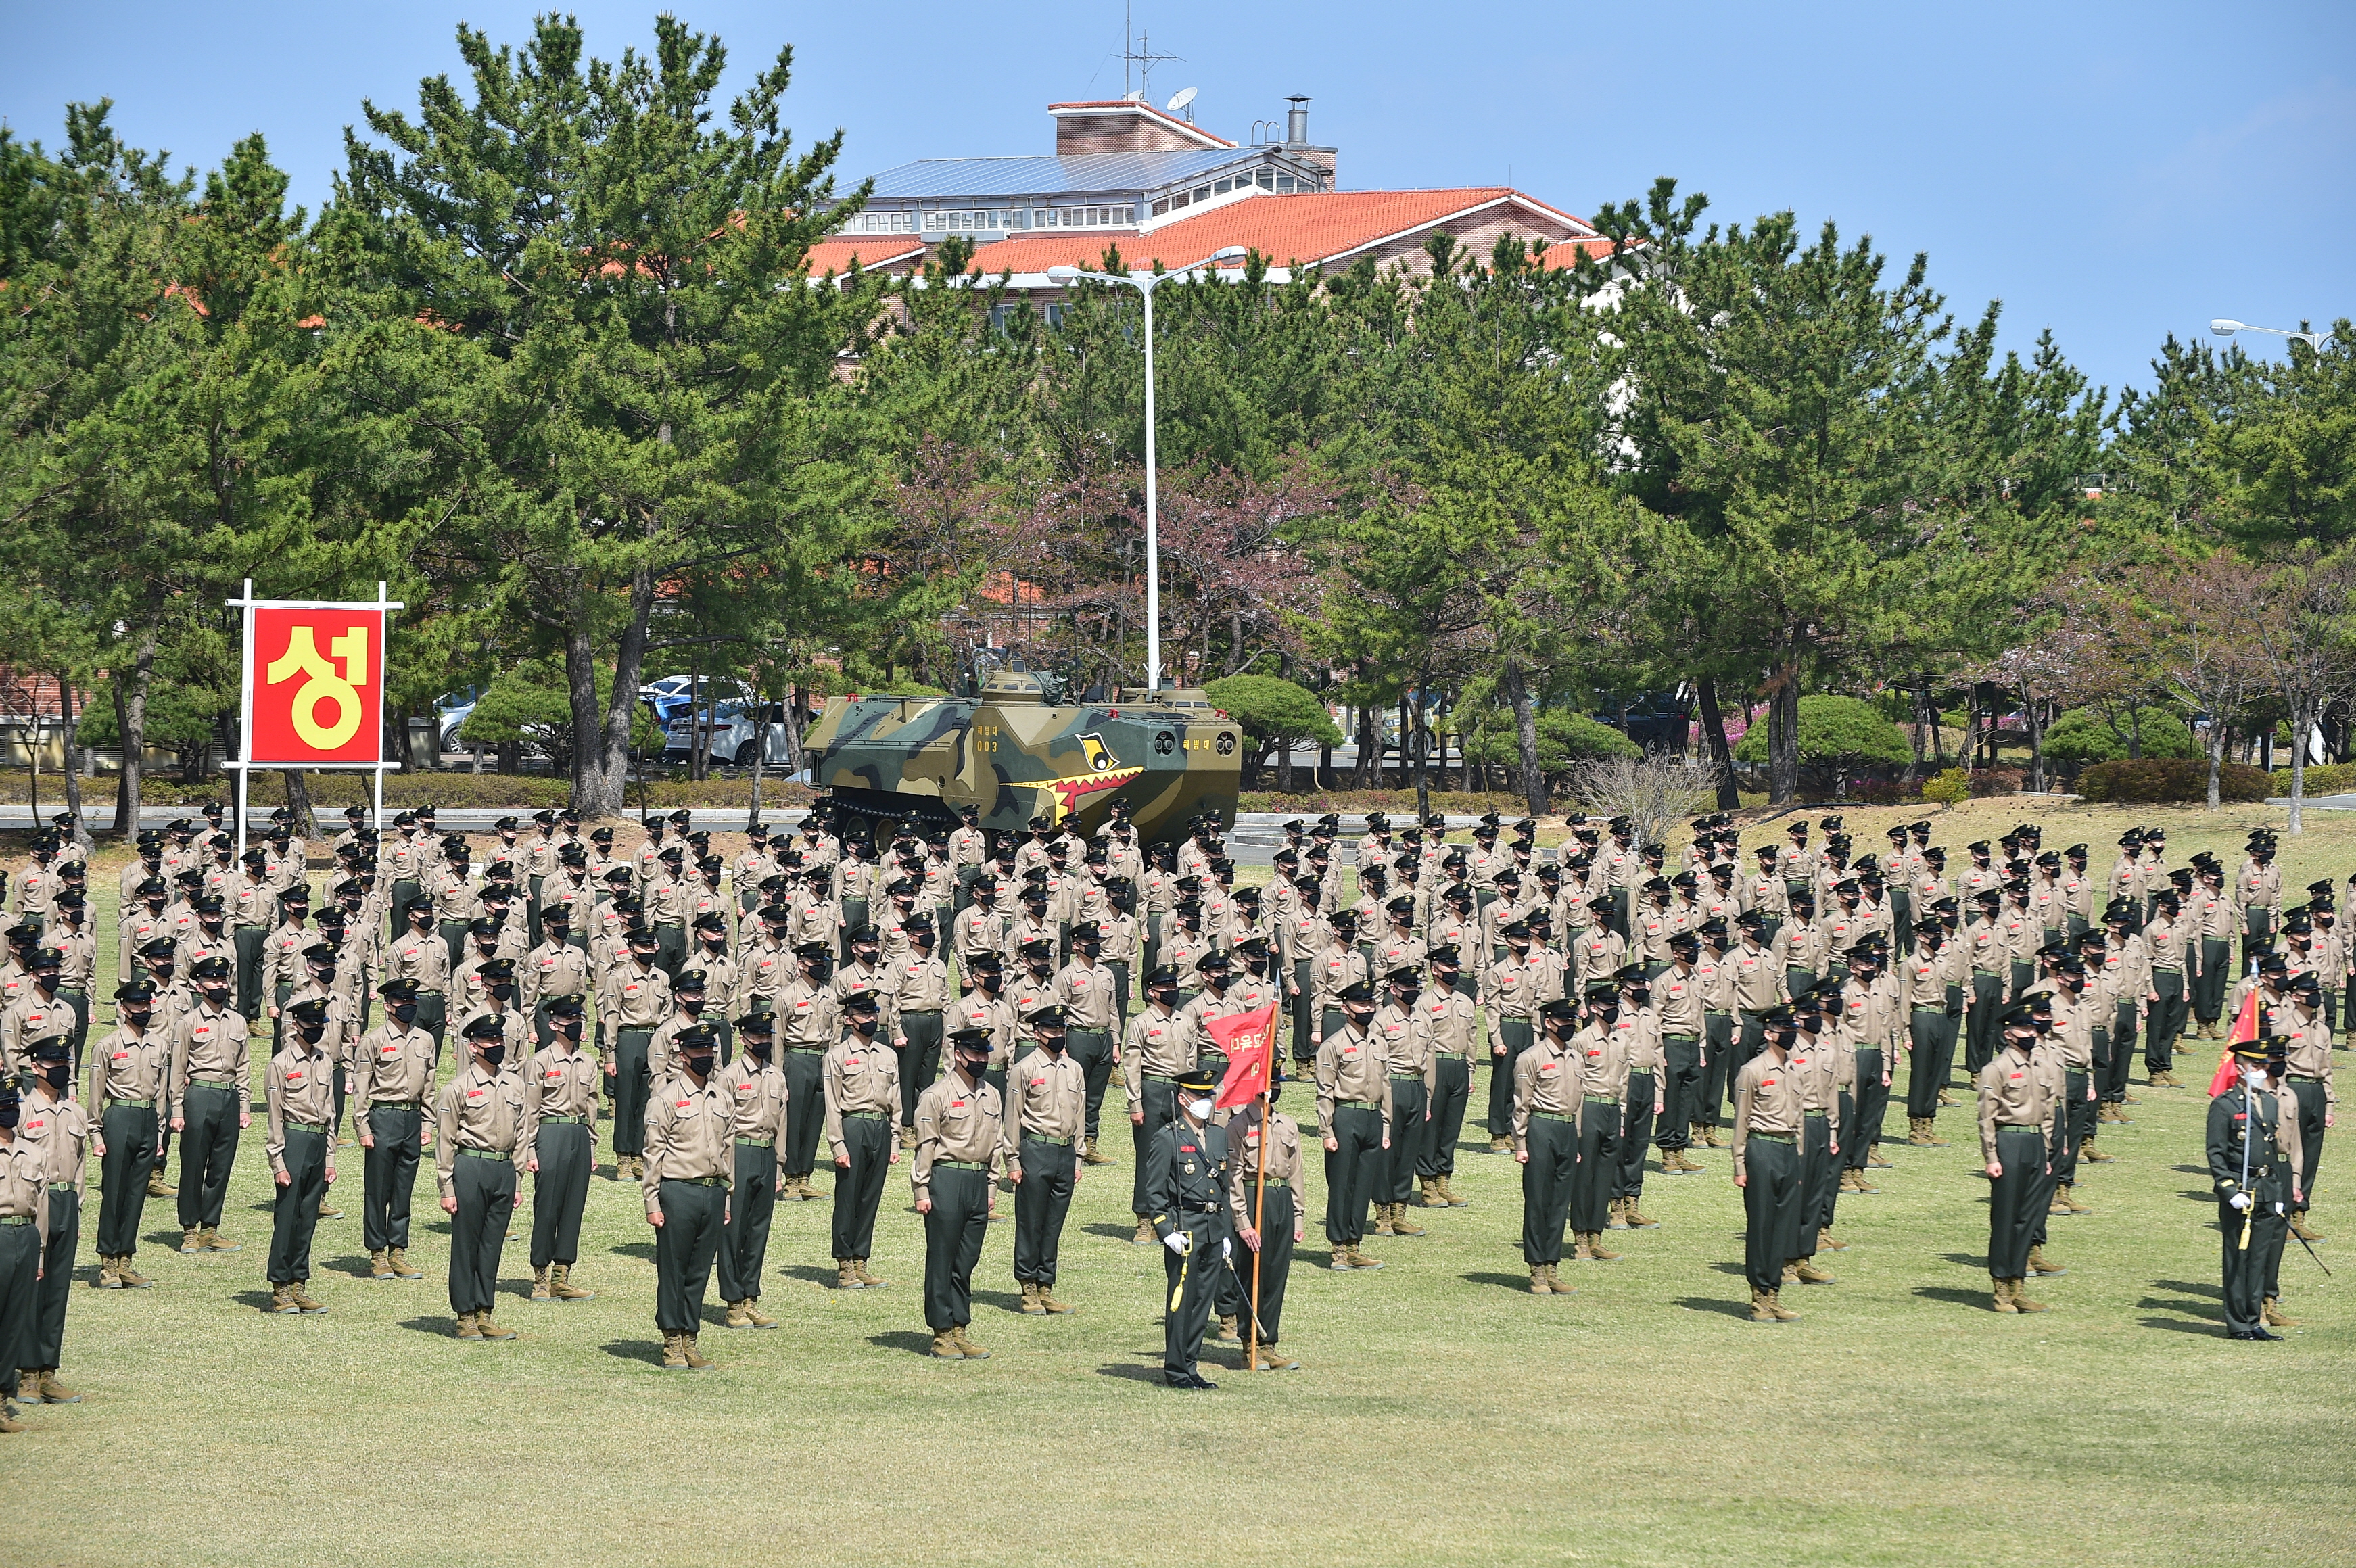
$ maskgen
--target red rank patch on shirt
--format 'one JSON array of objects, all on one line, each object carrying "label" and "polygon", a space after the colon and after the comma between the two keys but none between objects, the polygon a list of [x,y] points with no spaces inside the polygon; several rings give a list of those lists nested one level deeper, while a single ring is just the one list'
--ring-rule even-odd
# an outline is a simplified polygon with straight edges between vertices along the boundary
[{"label": "red rank patch on shirt", "polygon": [[951,1109],[964,1109],[968,1102],[962,1098],[951,1101]]},{"label": "red rank patch on shirt", "polygon": [[1048,1080],[1043,1077],[1035,1077],[1030,1081],[1031,1087],[1044,1086],[1048,1083]]},{"label": "red rank patch on shirt", "polygon": [[1181,1152],[1189,1154],[1197,1152],[1195,1146],[1182,1146],[1180,1147]]},{"label": "red rank patch on shirt", "polygon": [[477,1087],[468,1089],[466,1096],[470,1101],[481,1098],[485,1092],[481,1087]]},{"label": "red rank patch on shirt", "polygon": [[1773,1078],[1762,1078],[1762,1087],[1772,1087],[1776,1085],[1780,1080]]}]

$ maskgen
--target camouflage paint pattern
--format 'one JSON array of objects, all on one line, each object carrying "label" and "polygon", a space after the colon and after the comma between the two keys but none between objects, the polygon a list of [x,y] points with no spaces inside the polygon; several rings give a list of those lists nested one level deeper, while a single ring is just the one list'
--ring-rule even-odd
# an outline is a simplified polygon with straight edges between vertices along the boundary
[{"label": "camouflage paint pattern", "polygon": [[1084,833],[1101,827],[1115,799],[1124,802],[1142,842],[1182,839],[1189,819],[1208,811],[1231,825],[1238,795],[1243,740],[1239,726],[1202,703],[1048,705],[1036,676],[1000,670],[984,682],[979,698],[866,696],[832,698],[805,740],[814,779],[842,810],[873,816],[915,816],[951,823],[967,804],[978,806],[981,827],[994,830],[1021,831],[1034,816],[1057,824],[1075,817]]}]

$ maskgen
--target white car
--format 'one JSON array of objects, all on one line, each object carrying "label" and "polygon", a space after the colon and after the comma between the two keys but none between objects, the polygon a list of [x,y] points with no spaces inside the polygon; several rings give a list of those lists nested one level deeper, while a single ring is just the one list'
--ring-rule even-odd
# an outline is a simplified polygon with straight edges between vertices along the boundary
[{"label": "white car", "polygon": [[[754,763],[755,727],[746,703],[725,699],[708,711],[714,723],[709,741],[710,755],[717,764],[749,768]],[[665,762],[684,763],[691,755],[695,741],[695,725],[700,721],[682,709],[665,728]],[[766,766],[783,767],[788,753],[788,738],[781,702],[767,703]]]}]

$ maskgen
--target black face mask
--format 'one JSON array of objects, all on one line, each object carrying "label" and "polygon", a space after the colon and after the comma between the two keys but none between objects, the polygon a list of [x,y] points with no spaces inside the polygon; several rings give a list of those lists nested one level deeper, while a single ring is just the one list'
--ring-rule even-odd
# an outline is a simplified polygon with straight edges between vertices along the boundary
[{"label": "black face mask", "polygon": [[708,1077],[712,1071],[715,1058],[714,1052],[708,1051],[684,1053],[681,1059],[687,1069],[699,1077]]},{"label": "black face mask", "polygon": [[680,1009],[692,1017],[699,1015],[705,1008],[706,999],[703,996],[695,996],[679,995],[675,999]]},{"label": "black face mask", "polygon": [[552,1020],[551,1027],[556,1034],[565,1039],[577,1041],[581,1036],[583,1029],[583,1020],[578,1018],[565,1018]]},{"label": "black face mask", "polygon": [[316,1045],[324,1037],[325,1029],[324,1024],[316,1025],[305,1024],[299,1026],[298,1032],[305,1044]]},{"label": "black face mask", "polygon": [[123,1010],[118,1014],[121,1020],[143,1029],[147,1026],[153,1015],[152,1008],[138,1010]]},{"label": "black face mask", "polygon": [[743,1040],[744,1049],[746,1053],[764,1062],[771,1059],[774,1044],[774,1038],[757,1038],[747,1035]]},{"label": "black face mask", "polygon": [[849,1029],[854,1033],[863,1038],[871,1037],[876,1029],[879,1020],[876,1015],[851,1015],[846,1020]]},{"label": "black face mask", "polygon": [[316,968],[314,972],[316,982],[322,986],[331,985],[335,979],[337,972],[336,966],[331,964]]},{"label": "black face mask", "polygon": [[412,1001],[390,1005],[388,1008],[388,1016],[400,1024],[406,1026],[415,1019],[418,1006]]},{"label": "black face mask", "polygon": [[70,1083],[71,1078],[71,1063],[53,1063],[43,1066],[41,1076],[51,1087],[63,1091]]},{"label": "black face mask", "polygon": [[1651,997],[1650,987],[1639,987],[1623,993],[1624,998],[1628,1005],[1634,1007],[1641,1007],[1649,1003]]},{"label": "black face mask", "polygon": [[199,994],[208,1004],[217,1008],[225,1006],[229,994],[227,987],[222,985],[207,985],[199,987]]},{"label": "black face mask", "polygon": [[4,1104],[0,1104],[0,1128],[13,1129],[18,1125],[20,1112],[18,1102],[11,1101]]},{"label": "black face mask", "polygon": [[505,1044],[494,1044],[477,1047],[477,1051],[483,1066],[489,1070],[496,1071],[502,1065],[506,1052]]},{"label": "black face mask", "polygon": [[977,1080],[981,1078],[987,1067],[988,1060],[987,1055],[970,1056],[960,1054],[958,1059],[958,1068],[969,1078]]}]

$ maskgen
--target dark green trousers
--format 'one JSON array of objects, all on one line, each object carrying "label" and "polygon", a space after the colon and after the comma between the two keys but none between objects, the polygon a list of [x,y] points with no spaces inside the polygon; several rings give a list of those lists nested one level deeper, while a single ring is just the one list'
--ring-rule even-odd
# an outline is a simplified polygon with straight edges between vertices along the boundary
[{"label": "dark green trousers", "polygon": [[449,969],[454,974],[467,955],[468,921],[438,920],[436,928],[448,954]]},{"label": "dark green trousers", "polygon": [[1574,1232],[1601,1232],[1608,1227],[1610,1201],[1617,1195],[1619,1148],[1622,1113],[1620,1104],[1590,1097],[1582,1102],[1577,1131],[1579,1162],[1573,1177],[1569,1224]]},{"label": "dark green trousers", "polygon": [[1526,1264],[1532,1267],[1559,1264],[1576,1176],[1579,1139],[1572,1123],[1565,1117],[1533,1112],[1526,1126],[1527,1160],[1521,1171],[1524,1209],[1522,1243]]},{"label": "dark green trousers", "polygon": [[285,1186],[274,1186],[273,1227],[266,1277],[273,1285],[298,1284],[310,1278],[310,1253],[319,1210],[327,1189],[325,1172],[328,1146],[327,1137],[290,1125],[286,1128],[284,1158],[290,1179]]},{"label": "dark green trousers", "polygon": [[68,1306],[73,1282],[72,1274],[80,1232],[81,1196],[71,1190],[52,1189],[48,1196],[49,1231],[42,1265],[46,1275],[38,1281],[31,1359],[21,1364],[37,1369],[55,1369],[61,1366],[61,1349]]},{"label": "dark green trousers", "polygon": [[534,1149],[539,1168],[533,1178],[533,1213],[530,1260],[534,1271],[557,1264],[570,1266],[578,1261],[579,1237],[594,1157],[594,1141],[588,1125],[577,1123],[553,1123],[544,1120],[539,1125]]},{"label": "dark green trousers", "polygon": [[2231,976],[2231,944],[2226,939],[2203,936],[2201,940],[2201,973],[2193,985],[2192,1011],[2197,1021],[2204,1025],[2218,1022],[2222,1016],[2228,981]]},{"label": "dark green trousers", "polygon": [[421,1157],[422,1112],[408,1105],[379,1105],[369,1109],[368,1129],[374,1145],[364,1151],[362,1222],[364,1243],[369,1251],[408,1247],[414,1182]]},{"label": "dark green trousers", "polygon": [[2075,1182],[2079,1152],[2086,1139],[2094,1134],[2097,1104],[2089,1099],[2089,1075],[2085,1071],[2072,1067],[2065,1072],[2066,1105],[2057,1108],[2057,1126],[2062,1136],[2053,1163],[2054,1184]]},{"label": "dark green trousers", "polygon": [[832,1196],[832,1256],[838,1259],[865,1259],[871,1256],[875,1222],[896,1142],[893,1123],[882,1116],[852,1113],[842,1117],[841,1127],[850,1164],[847,1169],[837,1169]]},{"label": "dark green trousers", "polygon": [[1909,1011],[1909,1073],[1907,1093],[1907,1113],[1911,1118],[1935,1117],[1938,1093],[1942,1080],[1937,1069],[1947,1021],[1943,1007],[1915,1007]]},{"label": "dark green trousers", "polygon": [[40,1270],[44,1267],[41,1238],[37,1227],[28,1221],[0,1224],[0,1392],[13,1398],[18,1392],[18,1371],[28,1364],[36,1347]]},{"label": "dark green trousers", "polygon": [[2139,1024],[2135,1000],[2126,999],[2116,1004],[2110,1031],[2111,1060],[2108,1070],[2098,1088],[2099,1098],[2115,1104],[2125,1102]]},{"label": "dark green trousers", "polygon": [[1114,975],[1114,997],[1116,1005],[1116,1026],[1114,1031],[1116,1038],[1125,1030],[1126,1020],[1131,1002],[1130,961],[1125,958],[1104,958],[1103,963]]},{"label": "dark green trousers", "polygon": [[2303,1213],[2311,1208],[2321,1150],[2326,1137],[2325,1116],[2328,1110],[2323,1083],[2314,1078],[2297,1077],[2287,1080],[2297,1104],[2302,1155],[2298,1186],[2300,1198],[2295,1211]]},{"label": "dark green trousers", "polygon": [[684,927],[676,923],[665,923],[653,926],[658,946],[657,964],[673,982],[685,966],[688,946]]},{"label": "dark green trousers", "polygon": [[1471,1062],[1462,1055],[1441,1054],[1436,1058],[1430,1117],[1423,1124],[1416,1142],[1418,1150],[1417,1174],[1426,1177],[1453,1176],[1457,1147],[1470,1103]]},{"label": "dark green trousers", "polygon": [[436,1069],[445,1037],[447,1019],[445,996],[441,991],[422,991],[418,994],[413,1026],[430,1034],[434,1042]]},{"label": "dark green trousers", "polygon": [[[766,1252],[774,1215],[777,1186],[776,1157],[774,1147],[739,1143],[734,1146],[734,1188],[728,1208],[728,1217],[717,1252],[718,1283],[723,1302],[758,1299],[766,1266]],[[845,1187],[846,1182],[834,1189],[839,1226]]]},{"label": "dark green trousers", "polygon": [[2043,1138],[2035,1127],[1998,1126],[1996,1151],[2002,1176],[1990,1179],[1988,1272],[1997,1278],[2019,1278],[2026,1275],[2028,1254],[2048,1203],[2045,1172],[2047,1147]]},{"label": "dark green trousers", "polygon": [[1177,1118],[1174,1085],[1168,1080],[1147,1076],[1141,1080],[1141,1104],[1144,1121],[1132,1125],[1133,1161],[1132,1213],[1143,1218],[1149,1217],[1147,1157],[1154,1134]]},{"label": "dark green trousers", "polygon": [[925,1312],[927,1325],[937,1334],[968,1325],[971,1319],[971,1276],[987,1236],[991,1184],[987,1171],[936,1163],[929,1175],[930,1211],[924,1216],[926,1247],[925,1279]]},{"label": "dark green trousers", "polygon": [[2154,969],[2151,976],[2152,990],[2158,993],[2159,999],[2150,1003],[2145,1036],[2145,1058],[2147,1073],[2172,1071],[2174,1045],[2187,1018],[2185,979],[2182,970]]},{"label": "dark green trousers", "polygon": [[902,1013],[899,1022],[899,1030],[908,1043],[897,1049],[902,1099],[901,1127],[913,1127],[915,1107],[921,1092],[938,1077],[943,1031],[943,1015],[938,1011]]},{"label": "dark green trousers", "polygon": [[[1290,1184],[1269,1184],[1260,1200],[1260,1248],[1256,1252],[1237,1244],[1232,1257],[1235,1300],[1249,1307],[1247,1323],[1256,1317],[1260,1344],[1273,1344],[1280,1339],[1281,1315],[1293,1253],[1296,1215],[1295,1196]],[[1254,1201],[1247,1187],[1247,1204]]]},{"label": "dark green trousers", "polygon": [[1803,1207],[1794,1256],[1813,1256],[1817,1249],[1820,1230],[1831,1221],[1838,1193],[1839,1166],[1837,1153],[1831,1148],[1830,1120],[1823,1115],[1804,1115],[1800,1153]]},{"label": "dark green trousers", "polygon": [[1738,1013],[1734,1021],[1732,1044],[1722,1072],[1714,1066],[1712,1072],[1713,1092],[1710,1098],[1711,1125],[1715,1125],[1726,1108],[1731,1106],[1735,1081],[1741,1068],[1764,1049],[1763,1014],[1754,1011]]},{"label": "dark green trousers", "polygon": [[71,1063],[74,1081],[80,1083],[90,1014],[89,996],[84,992],[61,987],[57,993],[59,999],[66,1004],[74,1016],[75,1023],[71,1034]]},{"label": "dark green trousers", "polygon": [[[2223,1304],[2229,1331],[2244,1333],[2262,1328],[2268,1256],[2279,1256],[2287,1236],[2287,1216],[2277,1203],[2260,1197],[2247,1216],[2221,1200],[2218,1209],[2222,1243]],[[2244,1222],[2252,1227],[2247,1249],[2241,1244]]]},{"label": "dark green trousers", "polygon": [[1844,1115],[1842,1163],[1849,1169],[1865,1169],[1872,1146],[1879,1142],[1890,1096],[1888,1088],[1882,1083],[1883,1054],[1879,1048],[1856,1050],[1854,1055],[1857,1082],[1854,1095],[1854,1115]]},{"label": "dark green trousers", "polygon": [[1681,1150],[1692,1144],[1691,1125],[1702,1119],[1705,1105],[1714,1104],[1714,1099],[1707,1093],[1708,1072],[1703,1037],[1693,1035],[1671,1035],[1663,1037],[1664,1072],[1660,1088],[1663,1109],[1655,1131],[1655,1141],[1662,1151]]},{"label": "dark green trousers", "polygon": [[487,1312],[493,1307],[501,1255],[518,1191],[514,1164],[510,1158],[483,1157],[462,1148],[454,1161],[454,1187],[457,1208],[453,1219],[448,1294],[454,1314]]},{"label": "dark green trousers", "polygon": [[814,1169],[824,1122],[823,1073],[824,1051],[790,1048],[784,1051],[779,1066],[787,1084],[787,1125],[781,1162],[784,1175],[788,1179],[809,1177]]},{"label": "dark green trousers", "polygon": [[2270,910],[2254,907],[2246,911],[2240,973],[2248,974],[2256,959],[2273,951],[2275,944],[2275,917]]},{"label": "dark green trousers", "polygon": [[1118,1056],[1110,1031],[1073,1028],[1066,1032],[1066,1051],[1083,1070],[1085,1093],[1084,1136],[1094,1140],[1099,1136],[1100,1110]]},{"label": "dark green trousers", "polygon": [[191,1083],[182,1104],[181,1173],[177,1191],[178,1218],[182,1228],[219,1225],[222,1214],[227,1183],[233,1166],[240,1136],[239,1096],[234,1089],[202,1083]]},{"label": "dark green trousers", "polygon": [[268,932],[261,926],[239,925],[232,932],[237,1010],[252,1024],[262,1017],[262,952]]},{"label": "dark green trousers", "polygon": [[1653,1125],[1655,1093],[1654,1073],[1633,1071],[1628,1077],[1617,1148],[1617,1168],[1612,1197],[1622,1200],[1636,1198],[1641,1194],[1646,1149]]},{"label": "dark green trousers", "polygon": [[1324,1230],[1329,1242],[1336,1246],[1355,1245],[1363,1240],[1368,1213],[1383,1168],[1384,1120],[1379,1107],[1341,1104],[1333,1109],[1331,1135],[1337,1146],[1323,1156],[1328,1196]]},{"label": "dark green trousers", "polygon": [[1785,1262],[1799,1255],[1800,1220],[1805,1199],[1799,1151],[1792,1136],[1754,1134],[1745,1141],[1743,1197],[1746,1218],[1745,1275],[1753,1289],[1764,1291],[1779,1290]]},{"label": "dark green trousers", "polygon": [[1383,1151],[1383,1174],[1376,1183],[1376,1202],[1404,1203],[1415,1196],[1417,1168],[1426,1139],[1428,1098],[1420,1077],[1392,1076],[1389,1081],[1394,1108],[1388,1128],[1389,1147]]},{"label": "dark green trousers", "polygon": [[1505,1046],[1504,1055],[1497,1055],[1493,1048],[1488,1063],[1491,1072],[1487,1105],[1487,1124],[1492,1139],[1512,1137],[1513,1129],[1514,1068],[1519,1055],[1533,1043],[1533,1024],[1530,1019],[1509,1018],[1498,1019],[1498,1039]]},{"label": "dark green trousers", "polygon": [[101,1164],[101,1200],[96,1244],[102,1256],[130,1256],[135,1253],[150,1175],[156,1162],[158,1117],[155,1109],[114,1104],[109,1106],[101,1128],[107,1152]]},{"label": "dark green trousers", "polygon": [[1164,1304],[1165,1374],[1194,1371],[1204,1336],[1227,1266],[1221,1257],[1221,1244],[1227,1235],[1224,1213],[1188,1213],[1173,1216],[1191,1239],[1191,1251],[1186,1256],[1164,1247],[1165,1284]]},{"label": "dark green trousers", "polygon": [[1077,1161],[1073,1147],[1025,1136],[1020,1147],[1022,1179],[1014,1190],[1015,1227],[1012,1266],[1016,1282],[1052,1285],[1057,1278],[1060,1238],[1074,1195]]},{"label": "dark green trousers", "polygon": [[1313,1008],[1312,997],[1312,960],[1297,958],[1292,966],[1294,986],[1298,987],[1298,995],[1287,997],[1287,1004],[1291,1024],[1291,1053],[1295,1062],[1304,1063],[1313,1061],[1316,1048],[1312,1040]]},{"label": "dark green trousers", "polygon": [[727,1216],[729,1194],[723,1187],[672,1179],[661,1181],[658,1200],[665,1222],[656,1229],[656,1323],[663,1332],[699,1333],[704,1302]]},{"label": "dark green trousers", "polygon": [[1997,1038],[1997,1019],[2005,1006],[2005,988],[2003,977],[1987,971],[1975,969],[1971,978],[1972,996],[1966,1019],[1965,1068],[1966,1078],[1976,1081],[1979,1071],[1993,1058]]},{"label": "dark green trousers", "polygon": [[648,1052],[652,1030],[625,1028],[616,1030],[613,1074],[608,1081],[612,1115],[611,1147],[616,1157],[644,1154],[645,1116],[651,1088]]}]

